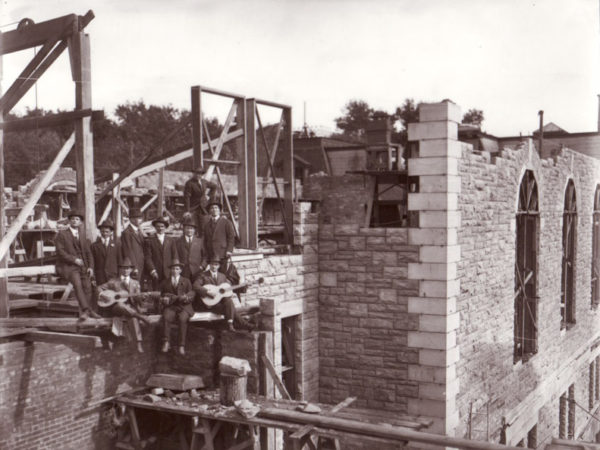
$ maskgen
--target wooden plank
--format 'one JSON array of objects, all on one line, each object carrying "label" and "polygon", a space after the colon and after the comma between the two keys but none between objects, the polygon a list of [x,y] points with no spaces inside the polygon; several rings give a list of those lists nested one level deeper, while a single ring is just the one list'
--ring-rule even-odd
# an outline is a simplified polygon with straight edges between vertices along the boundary
[{"label": "wooden plank", "polygon": [[[212,155],[212,159],[218,159],[225,143],[225,138],[232,124],[238,108],[238,102],[234,101],[231,107],[227,117],[223,126],[223,129],[218,139],[216,144],[214,153]],[[211,179],[216,166],[214,164],[210,164],[203,176],[204,179],[209,180]]]},{"label": "wooden plank", "polygon": [[101,120],[104,116],[104,112],[100,110],[98,111],[93,111],[89,107],[88,109],[78,110],[58,113],[44,116],[25,118],[14,119],[9,121],[1,122],[0,127],[6,132],[10,132],[23,131],[48,127],[53,127],[67,125],[71,124],[73,120],[85,117],[91,117],[92,121]]},{"label": "wooden plank", "polygon": [[464,439],[422,432],[403,427],[392,427],[384,425],[372,424],[352,420],[308,414],[279,408],[262,408],[257,416],[278,420],[291,421],[297,423],[310,424],[336,430],[395,440],[402,442],[410,441],[431,444],[446,447],[455,447],[468,450],[519,450],[519,447],[513,447],[487,442]]},{"label": "wooden plank", "polygon": [[237,168],[238,212],[238,230],[240,241],[240,247],[245,248],[250,248],[248,221],[249,208],[247,188],[247,166],[248,152],[252,147],[252,132],[248,122],[250,119],[248,102],[251,100],[244,100],[238,105],[237,120],[238,125],[244,132],[242,139],[236,142],[236,156],[240,164]]},{"label": "wooden plank", "polygon": [[142,205],[141,212],[144,212],[152,203],[158,199],[158,194],[154,194],[143,206]]},{"label": "wooden plank", "polygon": [[4,338],[8,337],[17,336],[23,335],[31,331],[35,331],[34,329],[30,328],[4,328],[0,327],[0,338]]},{"label": "wooden plank", "polygon": [[94,348],[102,348],[102,343],[99,336],[86,335],[45,331],[30,331],[22,337],[23,340],[31,342],[38,342],[53,343],[69,345],[77,345],[88,346]]},{"label": "wooden plank", "polygon": [[112,319],[108,318],[96,319],[88,319],[82,321],[75,317],[66,318],[46,317],[30,317],[26,318],[0,318],[0,327],[12,328],[27,327],[43,327],[64,326],[79,327],[83,326],[94,327],[108,327],[112,326]]},{"label": "wooden plank", "polygon": [[[93,154],[93,136],[90,117],[84,117],[75,120],[75,155],[77,198],[77,206],[84,215],[85,236],[92,241],[96,236],[95,199],[95,192]],[[81,31],[72,35],[69,41],[69,51],[71,58],[71,65],[75,87],[75,110],[84,110],[92,107],[91,72],[90,40],[88,35]]]},{"label": "wooden plank", "polygon": [[157,197],[158,201],[157,210],[157,214],[159,217],[163,217],[164,203],[164,168],[160,168],[158,172],[158,188]]},{"label": "wooden plank", "polygon": [[[329,416],[335,414],[344,408],[348,406],[356,400],[356,397],[348,397],[343,401],[337,404],[332,408],[323,414]],[[293,433],[290,437],[293,439],[298,439],[302,438],[305,434],[310,433],[314,426],[312,425],[305,425],[299,430]]]},{"label": "wooden plank", "polygon": [[12,277],[33,276],[48,274],[56,274],[55,265],[46,265],[44,266],[21,267],[9,268],[0,269],[0,278]]},{"label": "wooden plank", "polygon": [[196,375],[182,374],[167,374],[160,373],[156,374],[152,374],[147,381],[145,385],[152,387],[160,387],[166,389],[177,390],[182,391],[186,390],[204,388],[205,386],[202,377]]},{"label": "wooden plank", "polygon": [[[115,237],[120,238],[123,230],[122,213],[122,209],[120,204],[115,200],[120,198],[121,191],[120,189],[120,185],[118,185],[113,188],[111,195],[111,199],[109,204],[113,207],[112,212],[112,217],[114,225],[114,233]],[[112,181],[118,179],[119,175],[118,173],[112,173]]]},{"label": "wooden plank", "polygon": [[28,217],[33,211],[35,206],[48,186],[52,181],[54,176],[73,146],[75,141],[75,135],[73,133],[66,142],[65,142],[50,166],[44,174],[42,178],[31,194],[27,202],[11,225],[0,243],[0,260],[6,256],[10,246],[17,236]]},{"label": "wooden plank", "polygon": [[276,372],[276,370],[271,361],[265,354],[261,354],[261,359],[278,389],[280,393],[284,399],[291,400],[291,397],[283,384],[281,380]]}]

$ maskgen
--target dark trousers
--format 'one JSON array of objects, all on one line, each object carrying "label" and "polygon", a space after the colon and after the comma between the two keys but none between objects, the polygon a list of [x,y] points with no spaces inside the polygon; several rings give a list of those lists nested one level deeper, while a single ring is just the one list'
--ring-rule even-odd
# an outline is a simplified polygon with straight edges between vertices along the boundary
[{"label": "dark trousers", "polygon": [[197,225],[196,232],[197,236],[202,236],[204,232],[205,224],[210,220],[210,216],[201,209],[203,208],[198,208],[191,213]]},{"label": "dark trousers", "polygon": [[141,316],[137,310],[132,306],[126,303],[115,303],[111,308],[111,312],[113,316],[129,317],[128,323],[130,328],[131,335],[135,337],[137,342],[142,342],[142,335],[140,326],[138,318]]},{"label": "dark trousers", "polygon": [[163,309],[163,318],[164,322],[163,331],[163,340],[169,341],[171,323],[178,321],[179,323],[179,346],[185,346],[188,323],[191,317],[191,315],[186,311],[177,307],[168,306]]},{"label": "dark trousers", "polygon": [[83,274],[78,270],[73,270],[64,276],[68,282],[69,282],[73,285],[73,289],[79,305],[81,312],[90,311],[92,310],[91,301],[92,290],[90,278],[87,274]]}]

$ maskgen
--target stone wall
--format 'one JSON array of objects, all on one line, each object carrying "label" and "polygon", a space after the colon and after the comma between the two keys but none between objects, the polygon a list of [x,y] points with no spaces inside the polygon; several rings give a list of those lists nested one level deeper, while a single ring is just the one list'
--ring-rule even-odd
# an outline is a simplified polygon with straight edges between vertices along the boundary
[{"label": "stone wall", "polygon": [[[564,150],[555,158],[541,160],[532,144],[524,143],[518,150],[503,150],[499,157],[491,159],[489,154],[474,152],[465,145],[460,162],[461,190],[459,201],[462,223],[457,237],[462,252],[457,272],[461,282],[457,308],[460,313],[460,326],[457,339],[460,345],[460,359],[456,367],[461,386],[457,404],[461,419],[456,433],[464,435],[468,427],[469,410],[479,413],[472,427],[478,429],[489,419],[493,440],[499,440],[503,419],[511,424],[505,431],[508,443],[517,444],[537,422],[539,444],[548,437],[558,435],[559,397],[575,382],[577,403],[588,407],[589,364],[599,353],[593,345],[600,335],[600,311],[591,307],[591,271],[592,215],[594,192],[600,180],[600,162],[570,150]],[[538,185],[540,220],[538,247],[537,291],[538,295],[538,353],[526,362],[513,363],[514,279],[516,212],[519,187],[525,169],[533,171]],[[560,298],[561,294],[562,230],[565,188],[569,179],[575,182],[578,213],[576,263],[576,325],[561,331]],[[577,408],[576,425],[581,433],[589,419],[581,408]]]}]

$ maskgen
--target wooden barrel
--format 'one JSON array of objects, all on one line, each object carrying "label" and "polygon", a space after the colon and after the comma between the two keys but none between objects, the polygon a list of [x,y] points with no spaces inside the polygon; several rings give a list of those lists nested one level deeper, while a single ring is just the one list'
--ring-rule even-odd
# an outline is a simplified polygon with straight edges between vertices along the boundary
[{"label": "wooden barrel", "polygon": [[233,406],[235,401],[246,400],[247,376],[240,376],[229,374],[220,374],[220,401],[222,405],[229,406]]}]

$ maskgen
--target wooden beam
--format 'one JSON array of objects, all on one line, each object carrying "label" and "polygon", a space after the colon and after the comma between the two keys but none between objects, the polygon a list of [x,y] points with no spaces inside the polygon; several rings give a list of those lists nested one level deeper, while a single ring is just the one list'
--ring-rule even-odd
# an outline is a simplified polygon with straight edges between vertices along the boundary
[{"label": "wooden beam", "polygon": [[[113,207],[112,212],[114,227],[114,234],[118,239],[121,235],[123,226],[122,219],[122,209],[120,204],[116,199],[120,198],[120,185],[118,185],[113,188],[110,203]],[[119,173],[113,173],[112,175],[113,181],[119,177]]]},{"label": "wooden beam", "polygon": [[29,276],[29,277],[47,274],[56,274],[55,265],[45,265],[43,266],[17,267],[13,268],[0,268],[0,278]]},{"label": "wooden beam", "polygon": [[158,172],[158,185],[157,200],[158,204],[157,211],[157,215],[161,217],[163,216],[164,202],[164,168],[160,168]]},{"label": "wooden beam", "polygon": [[[324,415],[329,416],[334,415],[342,409],[348,406],[356,400],[356,397],[348,397],[343,401],[337,404],[332,408],[324,413]],[[299,439],[308,433],[309,433],[314,429],[314,425],[307,424],[297,431],[293,433],[290,437],[293,439]]]},{"label": "wooden beam", "polygon": [[288,237],[288,244],[293,244],[293,224],[294,206],[295,192],[293,150],[292,110],[289,106],[283,112],[285,124],[284,128],[283,167],[284,189],[284,211],[286,233]]},{"label": "wooden beam", "polygon": [[144,212],[152,203],[158,199],[158,194],[154,194],[143,206],[142,205],[141,212]]},{"label": "wooden beam", "polygon": [[[95,203],[95,192],[93,154],[93,138],[91,117],[83,117],[75,120],[75,136],[77,200],[77,207],[84,215],[85,236],[92,241],[96,234]],[[92,108],[90,39],[88,35],[81,31],[69,37],[69,51],[71,58],[71,65],[75,87],[75,110],[83,110]]]},{"label": "wooden beam", "polygon": [[401,442],[407,441],[431,444],[443,447],[450,447],[471,450],[519,450],[519,448],[481,441],[472,440],[422,432],[403,427],[366,423],[361,421],[344,419],[310,414],[278,408],[262,408],[257,416],[305,424],[311,424],[315,426],[380,438],[395,440]]},{"label": "wooden beam", "polygon": [[[247,248],[254,249],[258,249],[258,220],[257,183],[257,165],[258,157],[257,146],[256,125],[255,121],[256,113],[256,103],[254,99],[251,99],[246,102],[246,118],[247,116],[246,132],[248,137],[247,146],[246,171],[246,177],[247,217],[246,216],[247,223],[248,237]],[[240,192],[238,187],[238,193]]]},{"label": "wooden beam", "polygon": [[0,319],[0,327],[10,328],[31,327],[95,327],[108,327],[112,326],[112,318],[92,319],[87,319],[83,321],[76,317],[23,317],[18,318],[6,318]]},{"label": "wooden beam", "polygon": [[35,331],[35,329],[29,328],[4,328],[0,327],[0,338],[5,338],[15,336],[20,336],[25,334],[31,331]]},{"label": "wooden beam", "polygon": [[[4,237],[6,231],[5,227],[6,213],[6,200],[4,195],[3,195],[5,187],[5,172],[4,149],[4,132],[0,129],[0,236]],[[0,278],[0,317],[9,317],[8,290],[7,278]],[[8,253],[6,252],[0,259],[0,269],[5,269],[8,265]],[[2,77],[2,57],[0,54],[0,82]],[[15,235],[8,244],[8,248],[9,248],[17,234],[16,232]],[[0,109],[0,121],[3,117],[3,113]]]},{"label": "wooden beam", "polygon": [[192,86],[191,91],[192,117],[192,137],[193,141],[192,162],[192,168],[195,169],[203,166],[203,151],[202,147],[203,135],[203,122],[201,106],[201,97],[202,91],[199,86]]},{"label": "wooden beam", "polygon": [[[212,159],[218,159],[222,150],[223,146],[225,142],[225,138],[233,122],[237,110],[239,105],[238,105],[238,100],[234,100],[224,124],[223,129],[216,143],[215,150],[212,155]],[[212,176],[215,169],[215,164],[210,164],[206,172],[203,176],[204,179],[210,180]],[[243,99],[239,101],[239,102],[239,103],[243,103]]]},{"label": "wooden beam", "polygon": [[80,345],[89,346],[93,348],[102,348],[102,343],[99,336],[65,333],[42,331],[30,331],[22,337],[23,340],[31,342],[41,342],[62,344],[69,345],[75,344],[76,345]]},{"label": "wooden beam", "polygon": [[63,38],[76,31],[77,15],[73,14],[64,16],[36,24],[25,26],[20,29],[11,30],[0,35],[1,40],[0,51],[1,54],[7,54],[18,51],[41,45],[50,39]]},{"label": "wooden beam", "polygon": [[291,397],[278,375],[274,366],[270,359],[264,354],[261,354],[261,359],[263,363],[267,369],[272,378],[280,393],[284,399],[291,400]]},{"label": "wooden beam", "polygon": [[65,125],[71,123],[73,120],[85,117],[91,117],[92,121],[101,120],[104,116],[103,110],[93,111],[90,109],[85,109],[83,110],[78,110],[65,112],[37,117],[31,117],[12,120],[0,123],[0,127],[6,132],[22,131],[47,127],[52,127]]},{"label": "wooden beam", "polygon": [[10,246],[18,234],[28,217],[33,211],[35,206],[50,183],[74,144],[76,135],[72,134],[60,150],[52,163],[30,196],[27,202],[11,225],[9,229],[3,237],[0,243],[0,259],[4,258],[7,254]]}]

